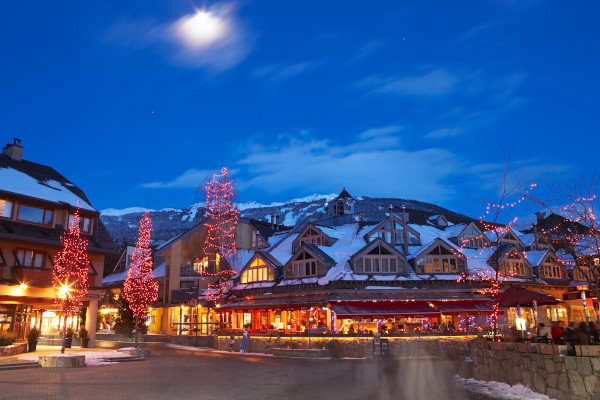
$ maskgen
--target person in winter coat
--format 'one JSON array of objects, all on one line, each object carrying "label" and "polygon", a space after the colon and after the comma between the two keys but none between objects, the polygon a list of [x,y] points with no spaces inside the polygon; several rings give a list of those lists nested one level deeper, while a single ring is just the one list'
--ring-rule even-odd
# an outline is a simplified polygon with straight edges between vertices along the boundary
[{"label": "person in winter coat", "polygon": [[551,333],[553,341],[554,344],[558,344],[560,345],[564,344],[564,338],[563,331],[564,323],[563,321],[559,321],[551,328]]},{"label": "person in winter coat", "polygon": [[575,341],[575,324],[574,322],[570,322],[563,332],[564,338],[564,340],[567,346],[567,349],[568,355],[573,356],[575,355],[575,350],[574,345],[576,344]]},{"label": "person in winter coat", "polygon": [[587,327],[585,322],[580,322],[574,332],[572,336],[572,343],[575,345],[589,345],[590,343],[590,336],[587,330]]},{"label": "person in winter coat", "polygon": [[543,323],[539,323],[538,326],[538,338],[540,341],[544,341],[551,340],[552,336],[550,328],[548,327]]}]

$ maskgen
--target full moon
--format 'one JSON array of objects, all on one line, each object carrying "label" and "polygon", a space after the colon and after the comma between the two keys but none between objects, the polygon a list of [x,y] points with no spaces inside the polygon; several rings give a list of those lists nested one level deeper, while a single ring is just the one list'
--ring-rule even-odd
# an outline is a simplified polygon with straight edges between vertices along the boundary
[{"label": "full moon", "polygon": [[206,11],[198,11],[194,14],[184,16],[177,21],[175,27],[177,32],[181,38],[189,47],[198,49],[208,47],[214,44],[227,35],[228,31],[228,22],[218,16]]}]

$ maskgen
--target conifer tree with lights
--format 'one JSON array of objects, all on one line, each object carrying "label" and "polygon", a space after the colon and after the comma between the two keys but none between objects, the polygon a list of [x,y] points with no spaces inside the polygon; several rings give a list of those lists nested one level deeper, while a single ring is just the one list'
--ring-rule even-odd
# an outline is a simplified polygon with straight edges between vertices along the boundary
[{"label": "conifer tree with lights", "polygon": [[133,314],[135,329],[135,346],[139,348],[139,340],[140,326],[143,325],[148,309],[158,298],[158,283],[152,273],[152,259],[150,245],[149,243],[152,231],[152,223],[149,215],[149,211],[146,211],[141,219],[139,229],[139,234],[136,246],[131,256],[131,260],[126,279],[124,283],[123,291],[123,295],[129,306]]},{"label": "conifer tree with lights", "polygon": [[232,258],[236,252],[236,240],[235,235],[238,219],[238,212],[234,205],[234,181],[229,178],[227,167],[223,167],[218,174],[214,172],[204,187],[206,203],[206,214],[208,218],[206,239],[204,247],[204,253],[208,259],[208,270],[203,271],[202,276],[207,285],[207,289],[205,293],[205,299],[210,305],[217,304],[231,284],[230,278],[236,273],[230,269],[222,268],[222,258]]},{"label": "conifer tree with lights", "polygon": [[67,330],[67,317],[75,315],[83,304],[82,299],[88,294],[88,273],[90,263],[87,254],[88,241],[85,237],[81,235],[79,209],[78,207],[68,229],[61,237],[62,248],[57,255],[54,265],[52,282],[55,293],[55,304],[63,309],[64,317],[62,353],[64,352]]}]

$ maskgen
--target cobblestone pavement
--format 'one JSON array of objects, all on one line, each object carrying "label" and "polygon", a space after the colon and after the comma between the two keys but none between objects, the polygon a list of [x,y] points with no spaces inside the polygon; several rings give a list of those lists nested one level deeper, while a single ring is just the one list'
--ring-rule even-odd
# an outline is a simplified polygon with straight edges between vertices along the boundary
[{"label": "cobblestone pavement", "polygon": [[[200,399],[204,400],[239,399],[247,400],[260,399],[296,400],[309,399],[347,399],[404,399],[469,400],[490,398],[457,387],[453,379],[456,370],[452,361],[425,359],[363,360],[356,359],[330,360],[313,360],[265,357],[249,354],[209,352],[191,352],[187,350],[172,349],[162,346],[153,346],[150,360],[76,369],[62,369],[40,368],[21,370],[0,371],[0,399]],[[44,354],[53,349],[40,349]],[[12,360],[3,359],[2,364]],[[79,348],[70,352],[80,352]]]}]

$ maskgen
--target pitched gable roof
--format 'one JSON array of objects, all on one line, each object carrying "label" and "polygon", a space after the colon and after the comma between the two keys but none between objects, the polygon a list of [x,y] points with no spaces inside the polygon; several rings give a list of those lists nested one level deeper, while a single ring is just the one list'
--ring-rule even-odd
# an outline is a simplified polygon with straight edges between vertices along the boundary
[{"label": "pitched gable roof", "polygon": [[65,204],[76,208],[78,201],[82,209],[97,212],[93,207],[83,191],[51,167],[25,160],[16,161],[3,154],[0,154],[0,192],[2,191],[23,197],[37,199],[56,204]]}]

